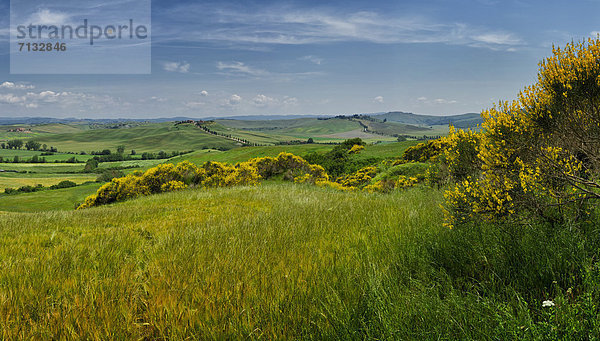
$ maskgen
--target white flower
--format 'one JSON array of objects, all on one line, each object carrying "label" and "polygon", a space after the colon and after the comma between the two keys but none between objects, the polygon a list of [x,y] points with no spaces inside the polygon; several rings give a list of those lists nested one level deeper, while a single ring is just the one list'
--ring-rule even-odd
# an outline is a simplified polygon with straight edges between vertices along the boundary
[{"label": "white flower", "polygon": [[543,301],[542,306],[543,307],[550,307],[555,306],[555,303],[554,302],[550,300],[545,300],[547,301]]}]

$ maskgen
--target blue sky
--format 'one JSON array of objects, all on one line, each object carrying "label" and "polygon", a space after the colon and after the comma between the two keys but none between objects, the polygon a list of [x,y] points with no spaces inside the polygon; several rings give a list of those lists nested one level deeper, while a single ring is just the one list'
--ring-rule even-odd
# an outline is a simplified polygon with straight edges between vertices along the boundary
[{"label": "blue sky", "polygon": [[[10,75],[9,1],[0,0],[0,116],[35,116],[101,118],[145,118],[183,116],[195,117],[270,114],[346,114],[391,111],[395,110],[437,115],[479,112],[501,99],[511,99],[526,85],[535,82],[538,62],[550,53],[552,44],[561,45],[596,35],[600,28],[596,17],[600,10],[600,0],[564,1],[485,0],[473,1],[231,1],[152,1],[152,74],[143,75]],[[38,0],[38,12],[68,18],[70,14],[63,4],[60,10],[45,0]],[[132,0],[104,0],[106,6]]]}]

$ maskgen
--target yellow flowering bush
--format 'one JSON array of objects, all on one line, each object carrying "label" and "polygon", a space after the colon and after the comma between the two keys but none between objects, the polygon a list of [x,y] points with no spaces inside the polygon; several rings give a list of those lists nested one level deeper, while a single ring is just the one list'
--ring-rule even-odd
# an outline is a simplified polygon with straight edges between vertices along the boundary
[{"label": "yellow flowering bush", "polygon": [[361,152],[361,151],[365,149],[366,148],[362,145],[354,145],[348,150],[348,154],[357,154]]},{"label": "yellow flowering bush", "polygon": [[435,161],[439,155],[443,153],[446,149],[448,145],[447,138],[443,137],[438,139],[432,140],[410,147],[405,150],[401,159],[397,161],[397,165],[403,162],[418,162]]},{"label": "yellow flowering bush", "polygon": [[187,186],[181,181],[180,181],[173,180],[166,183],[161,186],[161,189],[163,192],[176,191],[185,189]]},{"label": "yellow flowering bush", "polygon": [[377,174],[377,168],[373,166],[369,166],[358,170],[354,173],[353,173],[339,178],[335,181],[345,187],[361,187],[369,183],[373,177]]},{"label": "yellow flowering bush", "polygon": [[[463,172],[464,177],[457,177],[458,183],[455,188],[446,193],[447,203],[446,214],[447,224],[451,226],[476,216],[486,219],[508,218],[520,213],[531,212],[542,218],[555,219],[551,212],[554,207],[579,209],[592,199],[600,199],[599,189],[600,151],[600,39],[591,39],[584,43],[570,43],[563,49],[553,47],[553,55],[540,63],[537,83],[520,92],[517,99],[511,102],[503,102],[482,113],[484,120],[482,133],[477,136],[478,142],[476,162],[480,164],[481,172]],[[453,164],[450,158],[449,167]]]},{"label": "yellow flowering bush", "polygon": [[288,153],[282,153],[274,158],[270,157],[258,158],[232,165],[218,162],[207,162],[199,167],[187,161],[182,162],[176,165],[170,164],[162,164],[149,169],[143,173],[138,171],[121,178],[116,178],[101,187],[96,194],[87,197],[84,202],[78,208],[82,209],[120,201],[140,196],[184,189],[189,186],[212,187],[221,187],[241,185],[257,185],[261,179],[267,179],[277,175],[281,175],[296,182],[317,183],[329,182],[329,178],[323,167],[311,164],[299,157]]},{"label": "yellow flowering bush", "polygon": [[373,184],[364,187],[364,191],[373,192],[388,193],[395,189],[403,189],[415,186],[418,182],[417,178],[413,177],[399,176],[397,180],[387,179],[378,181]]}]

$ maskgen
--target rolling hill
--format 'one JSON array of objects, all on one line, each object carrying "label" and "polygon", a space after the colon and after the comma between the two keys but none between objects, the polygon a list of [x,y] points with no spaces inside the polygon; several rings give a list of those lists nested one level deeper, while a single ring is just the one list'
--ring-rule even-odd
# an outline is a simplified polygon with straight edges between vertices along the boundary
[{"label": "rolling hill", "polygon": [[445,126],[452,124],[458,128],[472,128],[483,122],[483,120],[479,114],[475,113],[470,113],[458,115],[448,116],[419,115],[411,113],[401,112],[389,112],[384,114],[374,115],[371,117],[381,120],[386,120],[390,122],[394,122],[412,125],[423,126]]}]

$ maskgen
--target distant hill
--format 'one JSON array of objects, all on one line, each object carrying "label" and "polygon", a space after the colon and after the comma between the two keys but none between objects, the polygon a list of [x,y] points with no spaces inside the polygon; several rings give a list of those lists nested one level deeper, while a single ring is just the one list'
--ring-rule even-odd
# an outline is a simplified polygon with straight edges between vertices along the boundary
[{"label": "distant hill", "polygon": [[382,120],[386,119],[387,121],[420,126],[426,126],[447,125],[451,124],[458,128],[465,128],[474,127],[483,122],[483,120],[479,114],[475,113],[470,113],[458,115],[446,116],[420,115],[403,112],[389,112],[384,114],[372,115],[372,117]]}]

